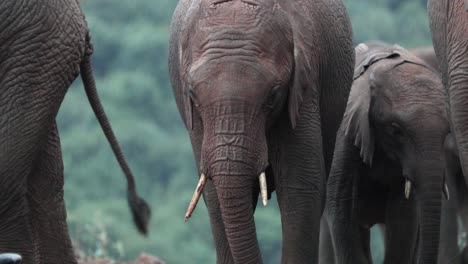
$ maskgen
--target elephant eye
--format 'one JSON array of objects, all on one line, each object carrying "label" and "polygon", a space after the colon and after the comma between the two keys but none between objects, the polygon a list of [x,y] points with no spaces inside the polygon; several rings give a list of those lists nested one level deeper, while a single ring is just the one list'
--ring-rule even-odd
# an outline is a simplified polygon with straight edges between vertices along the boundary
[{"label": "elephant eye", "polygon": [[265,103],[265,106],[268,108],[272,108],[276,106],[276,104],[278,104],[280,100],[280,88],[279,86],[275,86],[270,92],[267,99]]},{"label": "elephant eye", "polygon": [[398,123],[394,122],[392,122],[390,127],[390,131],[391,135],[395,137],[399,137],[403,136],[403,131],[401,127]]}]

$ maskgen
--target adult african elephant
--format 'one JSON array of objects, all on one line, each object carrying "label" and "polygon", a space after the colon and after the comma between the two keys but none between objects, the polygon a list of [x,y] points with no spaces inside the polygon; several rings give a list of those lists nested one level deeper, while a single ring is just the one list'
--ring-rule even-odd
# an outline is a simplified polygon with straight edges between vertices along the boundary
[{"label": "adult african elephant", "polygon": [[337,137],[334,157],[327,189],[328,214],[337,263],[371,263],[369,241],[369,230],[374,224],[381,223],[385,224],[385,263],[437,263],[441,207],[441,192],[446,190],[443,179],[443,175],[445,164],[443,158],[443,142],[450,129],[445,115],[444,92],[440,78],[434,70],[417,57],[398,46],[369,47],[361,43],[356,49],[356,64],[353,84],[345,114]]},{"label": "adult african elephant", "polygon": [[137,196],[134,179],[126,163],[97,95],[91,64],[92,49],[89,31],[79,4],[79,0],[5,0],[0,3],[0,235],[0,252],[16,252],[22,255],[24,263],[76,263],[66,225],[66,215],[63,197],[63,167],[59,137],[55,119],[61,103],[70,85],[80,72],[89,101],[125,173],[128,183],[128,199],[134,218],[140,231],[145,233],[150,208]]},{"label": "adult african elephant", "polygon": [[428,10],[433,43],[441,68],[444,83],[448,97],[450,122],[451,130],[455,136],[455,140],[459,149],[459,154],[464,175],[468,177],[468,110],[467,106],[468,102],[468,6],[468,0],[428,0]]},{"label": "adult african elephant", "polygon": [[182,118],[189,132],[200,177],[199,183],[185,218],[190,217],[202,190],[209,213],[217,254],[217,263],[262,263],[256,233],[253,215],[256,206],[260,187],[263,203],[267,203],[267,195],[276,190],[281,213],[283,237],[282,252],[282,263],[314,263],[317,259],[319,225],[324,203],[326,172],[331,163],[335,136],[344,111],[351,84],[354,57],[350,23],[342,0],[300,0],[296,1],[276,0],[181,0],[176,8],[171,27],[169,67],[174,94]]}]

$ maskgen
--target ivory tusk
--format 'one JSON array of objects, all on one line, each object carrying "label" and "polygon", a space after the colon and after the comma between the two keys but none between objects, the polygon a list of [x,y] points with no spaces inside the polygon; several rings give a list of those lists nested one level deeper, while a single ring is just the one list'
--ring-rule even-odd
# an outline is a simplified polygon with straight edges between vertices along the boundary
[{"label": "ivory tusk", "polygon": [[267,184],[265,172],[262,172],[259,177],[260,189],[261,196],[263,205],[265,208],[267,205],[267,201],[268,197],[267,190]]},{"label": "ivory tusk", "polygon": [[450,195],[448,187],[446,183],[444,183],[444,187],[443,192],[446,200],[449,200],[450,199]]},{"label": "ivory tusk", "polygon": [[186,223],[191,216],[195,209],[200,198],[204,187],[206,182],[206,178],[205,174],[202,173],[199,180],[198,184],[192,198],[190,203],[187,209],[185,216],[185,221]]},{"label": "ivory tusk", "polygon": [[412,184],[410,180],[406,179],[405,186],[405,195],[406,199],[409,199],[410,197],[411,192]]}]

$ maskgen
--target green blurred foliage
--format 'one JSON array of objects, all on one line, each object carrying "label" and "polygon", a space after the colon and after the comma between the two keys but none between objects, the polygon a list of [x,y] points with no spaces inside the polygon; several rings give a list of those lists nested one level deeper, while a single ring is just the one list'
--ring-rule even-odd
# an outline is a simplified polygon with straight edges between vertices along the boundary
[{"label": "green blurred foliage", "polygon": [[[144,198],[151,204],[153,213],[149,236],[145,238],[136,233],[127,207],[124,177],[90,108],[80,82],[76,81],[65,100],[58,118],[62,142],[65,167],[65,190],[70,232],[78,247],[91,255],[109,255],[115,258],[128,259],[134,258],[143,251],[160,256],[169,263],[214,263],[215,255],[206,206],[201,202],[189,223],[184,223],[183,216],[197,181],[197,175],[190,143],[173,98],[167,67],[169,26],[171,17],[177,1],[171,0],[152,1],[148,0],[83,0],[82,5],[92,34],[95,51],[93,59],[99,92],[114,129],[136,178],[138,188]],[[352,20],[356,43],[371,40],[381,40],[409,47],[431,44],[424,0],[345,0]],[[279,263],[281,252],[281,222],[277,204],[273,196],[268,208],[258,208],[255,215],[259,238],[265,263]],[[373,255],[379,264],[382,260],[382,243],[379,233],[373,232]]]}]

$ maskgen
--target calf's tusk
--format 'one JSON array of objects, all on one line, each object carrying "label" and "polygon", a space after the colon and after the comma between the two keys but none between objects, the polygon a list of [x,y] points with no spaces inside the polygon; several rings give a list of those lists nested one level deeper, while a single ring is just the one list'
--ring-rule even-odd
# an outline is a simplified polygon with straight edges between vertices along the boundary
[{"label": "calf's tusk", "polygon": [[268,197],[267,192],[267,185],[265,172],[262,172],[259,177],[260,189],[261,196],[263,205],[265,208],[267,205],[267,201]]},{"label": "calf's tusk", "polygon": [[410,197],[411,192],[412,184],[410,180],[406,179],[405,184],[405,195],[406,199],[409,199]]},{"label": "calf's tusk", "polygon": [[185,221],[186,223],[191,216],[195,209],[200,198],[204,187],[206,183],[206,177],[204,173],[202,173],[199,180],[198,184],[192,198],[190,203],[187,209],[185,216]]},{"label": "calf's tusk", "polygon": [[448,187],[446,183],[444,183],[444,187],[443,192],[446,200],[449,200],[450,199],[450,195]]}]

